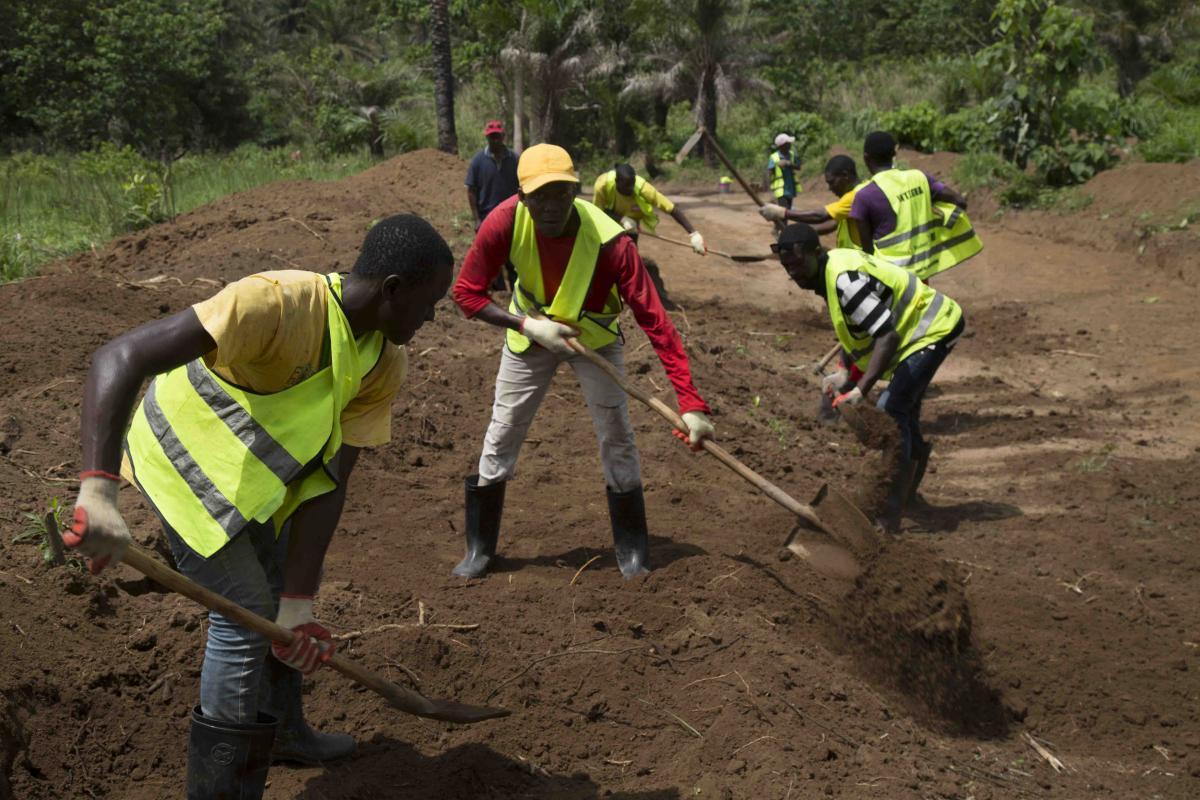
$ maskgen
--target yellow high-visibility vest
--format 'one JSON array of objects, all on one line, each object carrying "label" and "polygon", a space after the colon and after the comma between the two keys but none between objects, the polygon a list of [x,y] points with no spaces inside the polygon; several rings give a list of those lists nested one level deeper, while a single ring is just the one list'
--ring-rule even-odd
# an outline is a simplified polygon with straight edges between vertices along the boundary
[{"label": "yellow high-visibility vest", "polygon": [[890,309],[894,327],[901,339],[900,345],[882,377],[889,378],[897,366],[909,355],[936,342],[952,332],[962,316],[961,309],[954,300],[928,286],[911,273],[880,258],[855,249],[834,249],[829,251],[825,272],[825,294],[830,315],[839,343],[858,367],[864,371],[868,365],[875,344],[871,336],[856,337],[850,330],[840,305],[836,284],[838,275],[850,271],[865,272],[891,289]]},{"label": "yellow high-visibility vest", "polygon": [[[533,220],[523,202],[517,202],[509,258],[518,273],[509,309],[514,315],[525,316],[533,308],[551,319],[576,326],[582,331],[579,341],[591,349],[599,349],[615,341],[619,334],[618,322],[623,306],[615,282],[600,314],[584,311],[583,306],[591,287],[601,247],[623,233],[623,228],[592,203],[576,198],[574,204],[580,223],[568,264],[559,287],[553,297],[546,296]],[[514,354],[524,353],[531,345],[531,340],[511,328],[507,333],[507,345]]]},{"label": "yellow high-visibility vest", "polygon": [[[650,234],[654,233],[658,223],[658,218],[654,206],[643,195],[643,188],[647,182],[640,176],[635,176],[633,198],[642,215],[639,221]],[[614,209],[617,195],[616,184],[616,170],[611,170],[602,177],[605,195],[607,202],[601,206],[606,212]]]},{"label": "yellow high-visibility vest", "polygon": [[[768,169],[773,169],[773,176],[770,188],[776,198],[783,197],[785,191],[784,168],[778,163],[784,158],[779,150],[775,150],[770,154],[768,162]],[[794,189],[799,193],[799,187],[797,184]]]},{"label": "yellow high-visibility vest", "polygon": [[980,252],[983,246],[964,211],[950,203],[943,202],[933,203],[928,179],[920,170],[900,170],[892,168],[875,174],[872,179],[884,193],[897,219],[896,229],[886,236],[875,239],[874,244],[877,253],[892,263],[912,271],[919,277],[924,279],[958,265]]},{"label": "yellow high-visibility vest", "polygon": [[[842,219],[836,220],[837,225],[836,230],[836,248],[843,248],[862,249],[860,243],[856,242],[851,236],[849,227],[850,223],[849,216]],[[862,181],[848,192],[852,200],[857,191],[870,182],[868,181]]]},{"label": "yellow high-visibility vest", "polygon": [[356,340],[340,304],[341,276],[335,272],[326,277],[329,287],[327,310],[330,364],[298,384],[272,394],[258,394],[225,381],[199,359],[154,377],[134,417],[124,442],[135,484],[153,507],[192,550],[208,559],[252,521],[274,520],[277,536],[284,522],[304,501],[336,489],[339,478],[337,458],[342,444],[340,413],[359,392],[362,380],[380,358],[385,341],[382,332],[368,333]]}]

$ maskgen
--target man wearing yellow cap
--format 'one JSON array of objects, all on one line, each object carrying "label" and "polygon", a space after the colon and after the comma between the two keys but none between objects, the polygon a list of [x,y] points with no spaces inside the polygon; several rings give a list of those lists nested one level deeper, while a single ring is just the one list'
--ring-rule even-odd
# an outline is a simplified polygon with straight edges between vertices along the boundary
[{"label": "man wearing yellow cap", "polygon": [[[626,303],[652,344],[674,388],[693,450],[715,434],[708,408],[693,385],[687,356],[633,242],[622,227],[593,204],[575,197],[578,181],[570,155],[560,147],[541,143],[524,151],[518,163],[519,194],[497,206],[480,227],[452,292],[463,313],[508,330],[496,381],[492,418],[484,439],[478,473],[465,478],[466,554],[453,573],[465,577],[482,577],[495,557],[506,484],[513,475],[522,442],[560,363],[566,361],[577,374],[599,441],[617,562],[626,578],[648,572],[648,538],[640,465],[625,394],[604,372],[570,350],[565,338],[575,336],[623,372],[623,342],[617,322]],[[507,260],[516,267],[518,279],[507,311],[492,301],[487,288]]]}]

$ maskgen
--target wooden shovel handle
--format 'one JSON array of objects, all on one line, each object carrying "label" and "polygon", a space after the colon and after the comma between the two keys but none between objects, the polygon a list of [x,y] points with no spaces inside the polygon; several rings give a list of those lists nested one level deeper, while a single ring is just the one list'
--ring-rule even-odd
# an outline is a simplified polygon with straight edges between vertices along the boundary
[{"label": "wooden shovel handle", "polygon": [[723,151],[712,135],[708,132],[706,128],[701,127],[703,137],[729,171],[732,173],[735,178],[757,207],[761,207],[763,204],[755,190],[750,185],[742,176]]},{"label": "wooden shovel handle", "polygon": [[[836,540],[838,536],[821,521],[811,506],[801,503],[763,477],[711,440],[702,440],[703,449],[784,508],[809,522]],[[611,379],[627,393],[647,406],[672,424],[674,428],[684,434],[688,433],[688,428],[681,416],[663,402],[626,381],[625,377],[607,360],[575,339],[567,339],[571,348],[607,373]]]},{"label": "wooden shovel handle", "polygon": [[813,374],[821,375],[828,364],[842,349],[840,343],[836,343],[823,357],[823,358],[814,365],[812,370]]},{"label": "wooden shovel handle", "polygon": [[[162,563],[134,544],[130,544],[123,558],[124,562],[154,581],[169,589],[185,596],[275,643],[286,645],[292,642],[293,632],[204,587]],[[394,683],[341,655],[335,653],[327,664],[352,680],[382,695],[394,707],[415,715],[448,721],[466,723],[507,715],[508,710],[469,706],[451,701],[434,700]]]},{"label": "wooden shovel handle", "polygon": [[[643,235],[682,247],[691,248],[691,243],[647,231],[640,231],[638,235]],[[724,257],[729,259],[733,259],[732,254],[708,247],[708,253]]]}]

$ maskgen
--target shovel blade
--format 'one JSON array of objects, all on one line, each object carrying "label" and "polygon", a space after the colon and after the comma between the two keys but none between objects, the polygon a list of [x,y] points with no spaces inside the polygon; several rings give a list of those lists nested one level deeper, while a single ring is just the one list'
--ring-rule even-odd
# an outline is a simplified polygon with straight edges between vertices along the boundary
[{"label": "shovel blade", "polygon": [[862,568],[857,558],[849,549],[825,540],[816,540],[809,535],[799,526],[795,526],[785,545],[786,549],[804,561],[815,571],[824,576],[837,580],[853,581],[861,574]]},{"label": "shovel blade", "polygon": [[423,717],[442,721],[463,724],[470,724],[508,716],[512,713],[507,709],[485,706],[476,706],[455,701],[426,698],[428,708],[415,712],[406,706],[401,709]]},{"label": "shovel blade", "polygon": [[859,508],[837,489],[826,484],[821,487],[811,505],[814,511],[829,530],[836,531],[840,539],[852,548],[855,552],[863,554],[874,552],[882,543],[879,531]]}]

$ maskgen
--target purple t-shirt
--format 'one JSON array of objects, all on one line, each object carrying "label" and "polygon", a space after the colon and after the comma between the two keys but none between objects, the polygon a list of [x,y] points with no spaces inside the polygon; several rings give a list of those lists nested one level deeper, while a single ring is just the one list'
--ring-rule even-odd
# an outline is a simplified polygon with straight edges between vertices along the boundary
[{"label": "purple t-shirt", "polygon": [[[897,219],[882,189],[875,182],[871,182],[856,192],[849,215],[851,219],[864,222],[870,226],[875,240],[880,239],[895,231]],[[931,197],[945,189],[945,185],[928,173],[923,173],[929,182]]]}]

